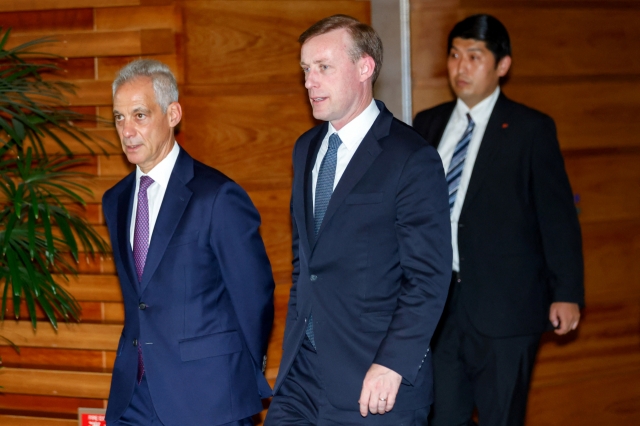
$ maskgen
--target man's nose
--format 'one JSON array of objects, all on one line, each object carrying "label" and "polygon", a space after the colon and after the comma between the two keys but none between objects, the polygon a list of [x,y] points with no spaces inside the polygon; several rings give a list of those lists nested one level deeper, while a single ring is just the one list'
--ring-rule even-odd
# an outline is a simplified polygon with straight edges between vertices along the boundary
[{"label": "man's nose", "polygon": [[135,127],[131,121],[126,119],[124,120],[123,129],[123,136],[128,138],[134,136],[136,133]]},{"label": "man's nose", "polygon": [[309,89],[317,86],[317,81],[315,73],[312,71],[310,71],[306,74],[305,79],[305,88]]}]

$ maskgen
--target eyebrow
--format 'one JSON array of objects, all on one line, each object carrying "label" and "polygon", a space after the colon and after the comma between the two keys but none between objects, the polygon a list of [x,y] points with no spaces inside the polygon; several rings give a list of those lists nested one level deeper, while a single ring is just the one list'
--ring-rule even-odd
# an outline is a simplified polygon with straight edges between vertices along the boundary
[{"label": "eyebrow", "polygon": [[[315,64],[327,62],[329,60],[326,58],[321,58],[319,59],[314,61],[311,63]],[[303,61],[300,61],[300,66],[309,65]]]},{"label": "eyebrow", "polygon": [[[145,107],[137,107],[132,111],[135,115],[135,113],[143,112],[147,113],[150,112],[150,109]],[[121,114],[117,109],[113,109],[113,113],[116,114]]]}]

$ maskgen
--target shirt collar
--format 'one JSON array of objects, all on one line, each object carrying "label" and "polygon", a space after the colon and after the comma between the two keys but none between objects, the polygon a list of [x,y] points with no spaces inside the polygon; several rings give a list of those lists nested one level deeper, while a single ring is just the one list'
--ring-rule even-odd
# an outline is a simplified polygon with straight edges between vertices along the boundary
[{"label": "shirt collar", "polygon": [[494,106],[500,94],[500,86],[497,86],[495,90],[486,98],[469,110],[468,106],[458,97],[455,109],[456,119],[463,119],[466,123],[466,114],[469,113],[476,124],[480,124],[481,123],[486,124],[488,121]]},{"label": "shirt collar", "polygon": [[[180,150],[178,143],[174,141],[174,146],[167,156],[156,165],[147,175],[153,179],[155,183],[157,183],[166,188],[168,184],[171,174],[178,157]],[[145,175],[140,169],[138,165],[136,168],[136,182],[139,182],[140,177]]]},{"label": "shirt collar", "polygon": [[329,122],[328,135],[330,135],[337,132],[343,144],[351,151],[354,151],[359,145],[374,123],[380,112],[380,111],[373,98],[368,107],[357,116],[338,131]]}]

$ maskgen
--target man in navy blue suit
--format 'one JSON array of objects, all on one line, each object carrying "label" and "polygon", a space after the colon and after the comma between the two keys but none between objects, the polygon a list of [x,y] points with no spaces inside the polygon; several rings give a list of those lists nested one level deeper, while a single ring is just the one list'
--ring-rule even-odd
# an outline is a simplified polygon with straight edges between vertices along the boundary
[{"label": "man in navy blue suit", "polygon": [[265,426],[310,425],[425,425],[432,397],[432,370],[429,344],[445,303],[450,277],[451,248],[446,185],[440,157],[414,130],[395,119],[382,102],[373,100],[372,89],[382,63],[382,43],[373,29],[348,16],[338,15],[319,21],[301,35],[301,65],[314,117],[325,122],[303,134],[295,145],[293,156],[294,176],[291,203],[294,266],[280,369]]},{"label": "man in navy blue suit", "polygon": [[124,67],[113,82],[114,118],[124,154],[137,169],[105,193],[103,200],[104,216],[109,229],[114,258],[122,290],[125,310],[125,322],[115,361],[106,417],[108,425],[212,425],[243,426],[252,425],[251,416],[262,410],[261,399],[271,396],[271,390],[263,375],[267,343],[273,320],[273,282],[270,265],[259,233],[260,217],[246,193],[233,181],[218,171],[194,160],[174,140],[174,130],[182,118],[176,81],[166,64],[151,60],[137,60]]}]

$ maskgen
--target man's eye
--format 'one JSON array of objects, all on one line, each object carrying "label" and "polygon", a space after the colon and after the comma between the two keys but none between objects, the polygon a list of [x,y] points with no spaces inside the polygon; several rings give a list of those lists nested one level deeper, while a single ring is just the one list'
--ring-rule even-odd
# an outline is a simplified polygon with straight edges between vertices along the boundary
[{"label": "man's eye", "polygon": [[139,119],[143,119],[145,116],[144,114],[140,113],[135,116]]},{"label": "man's eye", "polygon": [[303,73],[305,73],[305,74],[309,72],[309,68],[307,67],[303,68],[302,69]]},{"label": "man's eye", "polygon": [[323,71],[328,69],[328,66],[326,65],[320,65],[320,69],[323,70]]}]

